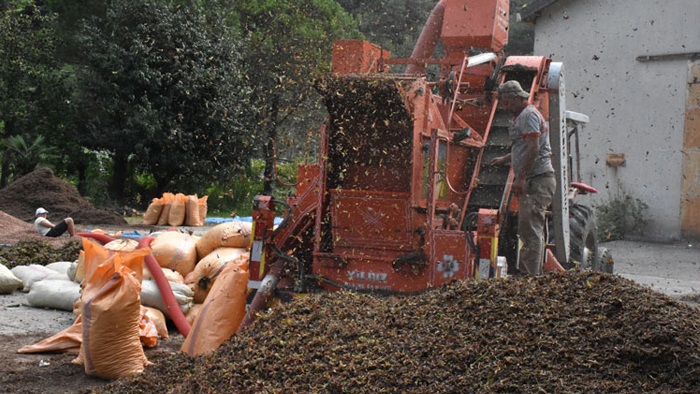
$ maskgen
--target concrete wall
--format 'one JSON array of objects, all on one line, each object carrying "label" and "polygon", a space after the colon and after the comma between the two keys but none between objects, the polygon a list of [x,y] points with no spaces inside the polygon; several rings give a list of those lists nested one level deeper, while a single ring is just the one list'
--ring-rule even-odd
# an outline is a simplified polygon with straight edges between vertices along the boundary
[{"label": "concrete wall", "polygon": [[[604,204],[617,196],[626,195],[639,199],[648,205],[648,224],[642,236],[647,239],[672,240],[681,238],[680,224],[684,120],[687,97],[688,60],[641,62],[635,59],[641,55],[700,52],[700,0],[561,0],[544,9],[535,26],[535,54],[549,56],[564,63],[565,71],[567,108],[591,116],[581,141],[583,181],[602,191],[594,199],[594,205]],[[608,154],[624,154],[625,164],[619,167],[605,165]]]}]

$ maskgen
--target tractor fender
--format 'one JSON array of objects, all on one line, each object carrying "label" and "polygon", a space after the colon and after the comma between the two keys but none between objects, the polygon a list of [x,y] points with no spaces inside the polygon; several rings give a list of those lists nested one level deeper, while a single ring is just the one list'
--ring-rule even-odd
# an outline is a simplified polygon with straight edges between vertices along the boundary
[{"label": "tractor fender", "polygon": [[597,189],[591,186],[584,183],[578,182],[571,182],[571,186],[577,189],[578,189],[581,194],[592,193],[598,193]]}]

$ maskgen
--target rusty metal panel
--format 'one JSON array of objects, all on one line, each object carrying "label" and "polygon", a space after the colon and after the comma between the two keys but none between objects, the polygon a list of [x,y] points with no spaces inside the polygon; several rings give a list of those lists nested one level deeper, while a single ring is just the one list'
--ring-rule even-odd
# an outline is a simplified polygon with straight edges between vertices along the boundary
[{"label": "rusty metal panel", "polygon": [[686,107],[686,118],[684,130],[683,164],[682,177],[681,226],[682,233],[687,236],[700,237],[700,61],[690,62],[688,78],[688,91]]},{"label": "rusty metal panel", "polygon": [[380,58],[388,59],[391,53],[372,43],[362,40],[339,40],[334,43],[331,66],[333,73],[340,74],[367,73],[374,73],[380,71]]},{"label": "rusty metal panel", "polygon": [[335,247],[372,247],[411,250],[411,236],[409,202],[408,194],[396,193],[354,191],[348,190],[331,190],[333,240]]},{"label": "rusty metal panel", "polygon": [[490,48],[495,51],[502,49],[507,43],[508,36],[507,32],[508,28],[509,2],[504,0],[448,0],[446,4],[441,36],[444,45],[449,48],[467,48],[471,47]]}]

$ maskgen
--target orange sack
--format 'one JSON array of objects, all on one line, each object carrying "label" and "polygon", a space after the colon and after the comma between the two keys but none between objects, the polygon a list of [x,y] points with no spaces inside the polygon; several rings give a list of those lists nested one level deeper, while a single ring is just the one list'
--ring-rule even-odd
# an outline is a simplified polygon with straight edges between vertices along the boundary
[{"label": "orange sack", "polygon": [[186,196],[186,207],[185,224],[188,226],[203,226],[204,220],[200,218],[199,205],[199,201],[196,194]]},{"label": "orange sack", "polygon": [[235,248],[221,247],[216,249],[198,262],[193,271],[186,276],[184,283],[190,287],[194,293],[194,302],[200,304],[204,302],[218,276],[227,262],[240,258],[242,256],[248,256],[248,251],[244,248]]},{"label": "orange sack", "polygon": [[249,248],[252,241],[251,233],[252,229],[252,223],[234,221],[219,224],[210,229],[200,238],[196,242],[197,255],[200,260],[217,248],[221,247],[242,248]]},{"label": "orange sack", "polygon": [[188,234],[182,233],[175,231],[169,231],[158,234],[151,244],[152,255],[161,267],[170,269],[179,272],[184,278],[193,270],[197,261],[197,256],[196,245],[197,239]]},{"label": "orange sack", "polygon": [[200,313],[202,308],[203,304],[193,304],[186,314],[186,318],[191,327],[192,326],[196,320]]},{"label": "orange sack", "polygon": [[168,192],[162,194],[163,205],[158,220],[156,224],[159,226],[163,226],[168,225],[169,215],[174,198],[175,200],[175,195],[172,193],[166,193]]},{"label": "orange sack", "polygon": [[[16,351],[19,353],[24,354],[35,353],[44,353],[62,351],[78,351],[82,343],[83,334],[82,315],[82,308],[75,321],[71,326],[53,335],[34,344],[24,346]],[[153,347],[156,344],[159,337],[164,339],[168,338],[167,328],[164,315],[158,310],[142,306],[141,308],[142,320],[140,326],[140,337],[141,343],[145,346]],[[79,298],[76,302],[82,302]],[[155,326],[155,332],[152,330]]]},{"label": "orange sack", "polygon": [[249,276],[247,256],[229,262],[225,266],[213,287],[182,346],[181,351],[191,356],[196,356],[210,353],[216,349],[236,332],[245,314],[247,287]]},{"label": "orange sack", "polygon": [[96,260],[91,258],[89,249],[86,249],[86,258],[84,286],[82,297],[83,303],[83,334],[79,357],[73,362],[83,364],[87,375],[108,379],[116,379],[142,372],[148,363],[141,344],[142,315],[140,301],[141,287],[140,283],[145,256],[151,252],[148,248],[125,252],[117,252],[112,256],[100,263]]},{"label": "orange sack", "polygon": [[208,203],[207,205],[208,196],[204,196],[198,199],[198,207],[199,213],[198,213],[200,220],[202,224],[201,225],[205,224],[208,211]]},{"label": "orange sack", "polygon": [[174,198],[171,205],[169,213],[168,221],[168,225],[176,227],[185,224],[186,212],[186,203],[187,197],[181,193],[177,193]]},{"label": "orange sack", "polygon": [[147,225],[153,225],[157,224],[159,218],[164,205],[162,198],[154,198],[148,207],[146,211],[143,216],[142,224]]}]

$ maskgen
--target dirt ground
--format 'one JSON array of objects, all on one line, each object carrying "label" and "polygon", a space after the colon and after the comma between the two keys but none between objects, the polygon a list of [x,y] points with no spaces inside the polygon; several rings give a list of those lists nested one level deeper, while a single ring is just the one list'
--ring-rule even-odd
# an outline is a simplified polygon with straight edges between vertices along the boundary
[{"label": "dirt ground", "polygon": [[[57,333],[71,325],[75,318],[71,312],[33,308],[28,305],[25,293],[16,291],[9,295],[0,295],[0,363],[3,367],[0,373],[0,393],[82,393],[106,385],[109,381],[88,377],[81,366],[70,362],[76,358],[76,353],[31,354],[18,354],[17,349],[37,342]],[[81,231],[100,229],[111,233],[136,231],[143,235],[166,229],[157,227],[128,224],[121,216],[114,220],[114,213],[95,210],[88,203],[76,196],[77,192],[56,181],[52,174],[45,172],[34,173],[24,181],[26,185],[11,185],[0,192],[0,244],[8,245],[27,239],[43,239],[34,232],[31,220],[36,206],[46,206],[52,218],[70,215],[84,218],[81,210],[95,213],[86,219],[75,221]],[[628,241],[618,241],[604,244],[612,253],[616,262],[616,274],[649,287],[656,291],[681,300],[692,306],[700,306],[700,246],[689,243],[679,243],[671,245]],[[184,339],[174,327],[169,327],[170,339],[160,341],[156,348],[146,350],[147,359],[155,364],[168,355],[178,352]],[[56,194],[49,200],[37,200],[24,195],[30,186],[39,180],[44,184],[55,183]],[[200,236],[213,226],[180,229]],[[63,237],[49,242],[55,247],[69,241],[71,237]]]},{"label": "dirt ground", "polygon": [[[8,295],[0,295],[0,364],[2,368],[0,375],[0,393],[76,393],[89,392],[92,388],[107,385],[108,381],[88,376],[81,365],[71,363],[77,356],[77,352],[72,352],[41,354],[20,354],[16,351],[23,346],[30,345],[53,335],[67,328],[73,324],[75,317],[71,312],[33,307],[28,304],[26,293],[16,291]],[[19,224],[0,211],[0,222],[8,226],[0,226],[0,243],[15,242],[19,239],[38,239],[29,224]],[[157,347],[144,350],[148,360],[155,363],[165,355],[178,352],[184,340],[174,326],[168,326],[170,339],[160,340]],[[136,231],[142,234],[163,230],[163,228],[135,224],[119,226],[115,225],[92,225],[84,227],[84,231],[99,228],[112,234],[118,231],[131,232]],[[74,238],[70,237],[63,237],[49,242],[55,247]],[[11,222],[16,230],[11,235],[3,234]],[[200,233],[207,230],[203,228],[191,228],[192,232]]]},{"label": "dirt ground", "polygon": [[[71,363],[77,356],[77,352],[69,352],[42,354],[20,354],[16,351],[23,346],[30,345],[53,335],[67,328],[73,324],[75,317],[71,312],[57,310],[36,308],[29,305],[24,292],[16,291],[8,295],[0,295],[0,364],[2,368],[0,375],[0,393],[88,393],[92,388],[106,385],[109,381],[88,376],[81,365]],[[34,233],[33,227],[0,211],[0,243],[12,243],[22,239],[43,239]],[[169,339],[160,340],[157,347],[144,350],[148,360],[154,363],[166,355],[178,352],[185,339],[169,321]],[[167,229],[157,226],[101,224],[103,225],[84,225],[83,230],[87,231],[98,229],[114,234],[120,231],[131,233],[135,231],[143,235]],[[213,226],[183,227],[179,230],[201,235]],[[66,236],[49,242],[56,247],[75,238]],[[8,228],[13,225],[14,231],[7,232]]]},{"label": "dirt ground", "polygon": [[[82,366],[70,363],[76,357],[76,353],[34,354],[17,354],[16,350],[50,336],[70,326],[75,318],[70,312],[32,308],[27,304],[26,294],[17,291],[10,295],[0,295],[0,363],[3,367],[0,376],[0,392],[5,393],[85,393],[110,382],[86,376]],[[638,281],[657,291],[685,301],[689,305],[700,306],[700,283],[692,281],[700,281],[697,264],[700,264],[700,249],[686,243],[673,245],[626,241],[617,241],[606,245],[616,257],[616,274]],[[171,326],[169,339],[160,341],[158,347],[146,350],[146,355],[151,362],[156,363],[166,355],[178,352],[184,338]],[[119,227],[125,231],[147,232],[149,228],[142,226]],[[116,226],[102,226],[109,231],[117,231]],[[190,229],[198,233],[205,232],[208,228]]]},{"label": "dirt ground", "polygon": [[[9,295],[0,295],[0,364],[2,368],[0,375],[0,393],[74,393],[85,392],[94,387],[105,385],[107,381],[88,377],[81,366],[71,363],[77,353],[31,354],[18,354],[17,349],[37,342],[55,334],[72,325],[75,318],[71,312],[34,308],[28,304],[25,293],[17,291]],[[80,237],[47,238],[36,233],[33,224],[35,208],[42,206],[49,211],[49,219],[55,223],[66,217],[73,217],[78,231],[103,230],[113,235],[120,231],[131,233],[135,231],[143,235],[166,229],[162,227],[131,224],[115,210],[96,209],[90,202],[82,198],[76,189],[58,177],[48,168],[39,168],[33,172],[15,181],[0,191],[0,248],[10,246],[22,241],[39,241],[48,243],[54,249]],[[169,340],[161,340],[157,348],[145,350],[149,361],[156,363],[163,355],[178,351],[184,339],[172,326]],[[181,231],[202,234],[207,228],[191,228],[181,227]]]}]

